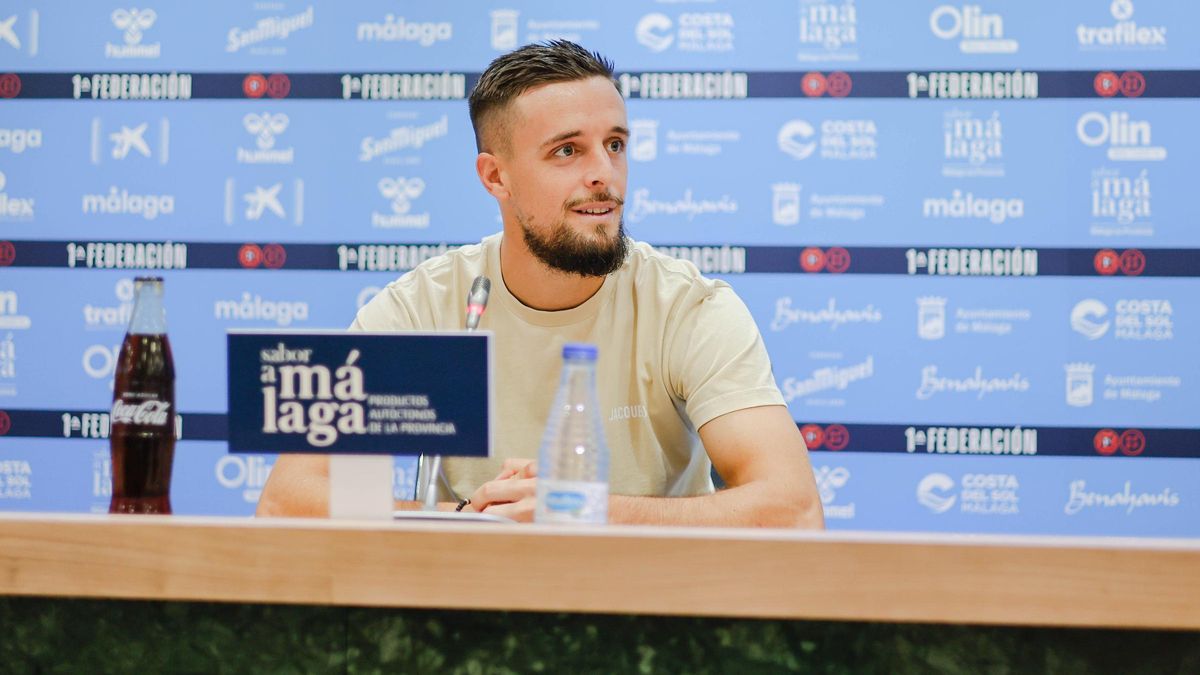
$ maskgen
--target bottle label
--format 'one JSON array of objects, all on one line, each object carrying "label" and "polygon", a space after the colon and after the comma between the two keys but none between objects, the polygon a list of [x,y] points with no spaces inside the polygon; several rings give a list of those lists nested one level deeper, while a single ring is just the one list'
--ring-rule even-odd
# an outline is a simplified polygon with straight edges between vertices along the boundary
[{"label": "bottle label", "polygon": [[122,399],[116,399],[113,403],[110,420],[112,424],[131,424],[153,426],[167,426],[169,417],[170,402],[155,400],[148,400],[136,402],[127,402]]},{"label": "bottle label", "polygon": [[537,522],[562,523],[593,523],[602,524],[607,522],[608,486],[606,482],[563,481],[539,479],[536,518]]}]

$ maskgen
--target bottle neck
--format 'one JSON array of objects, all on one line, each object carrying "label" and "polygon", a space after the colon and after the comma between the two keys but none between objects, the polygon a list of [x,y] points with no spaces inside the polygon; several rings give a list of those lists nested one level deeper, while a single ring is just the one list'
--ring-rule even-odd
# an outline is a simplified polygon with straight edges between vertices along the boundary
[{"label": "bottle neck", "polygon": [[166,324],[165,309],[163,303],[163,285],[161,281],[139,281],[135,282],[135,303],[128,331],[129,334],[156,335],[166,333]]}]

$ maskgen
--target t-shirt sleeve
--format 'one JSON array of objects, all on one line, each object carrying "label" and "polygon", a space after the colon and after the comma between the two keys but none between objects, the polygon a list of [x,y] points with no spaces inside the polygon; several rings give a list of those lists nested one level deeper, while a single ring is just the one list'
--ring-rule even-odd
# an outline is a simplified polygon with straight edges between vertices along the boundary
[{"label": "t-shirt sleeve", "polygon": [[413,329],[417,325],[404,294],[398,291],[395,284],[390,284],[378,293],[359,310],[348,330],[369,332],[376,331],[396,331]]},{"label": "t-shirt sleeve", "polygon": [[770,361],[761,336],[750,312],[729,286],[720,283],[713,291],[682,310],[674,323],[678,328],[670,347],[670,378],[675,394],[685,402],[685,411],[696,429],[714,418],[737,410],[766,405],[784,405],[784,400],[773,378]]}]

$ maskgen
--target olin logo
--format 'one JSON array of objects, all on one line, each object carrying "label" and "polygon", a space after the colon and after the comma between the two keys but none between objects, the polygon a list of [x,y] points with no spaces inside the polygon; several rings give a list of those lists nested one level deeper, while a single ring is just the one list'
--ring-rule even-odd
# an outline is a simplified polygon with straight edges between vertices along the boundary
[{"label": "olin logo", "polygon": [[959,45],[960,51],[966,54],[978,54],[1017,53],[1019,46],[1017,41],[1004,38],[1003,17],[998,14],[985,14],[979,5],[964,5],[960,7],[941,5],[932,11],[929,21],[930,29],[936,37],[945,40],[960,39]]},{"label": "olin logo", "polygon": [[1108,144],[1107,157],[1113,161],[1161,161],[1167,159],[1167,151],[1165,147],[1151,145],[1151,124],[1147,121],[1131,119],[1128,113],[1115,111],[1106,115],[1096,111],[1084,113],[1078,120],[1076,126],[1077,137],[1085,146],[1094,147]]}]

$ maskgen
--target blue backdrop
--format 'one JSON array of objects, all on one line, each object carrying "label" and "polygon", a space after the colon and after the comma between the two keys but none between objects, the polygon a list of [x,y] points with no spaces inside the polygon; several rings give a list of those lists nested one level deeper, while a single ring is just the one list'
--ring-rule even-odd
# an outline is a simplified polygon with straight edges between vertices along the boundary
[{"label": "blue backdrop", "polygon": [[[498,212],[473,175],[473,143],[464,98],[490,59],[525,42],[563,37],[602,51],[617,63],[632,130],[626,224],[632,234],[733,283],[761,326],[780,386],[810,445],[829,524],[833,528],[1170,535],[1200,535],[1199,284],[1200,207],[1188,187],[1200,163],[1200,5],[1162,0],[962,3],[829,0],[619,2],[596,10],[551,3],[275,2],[161,3],[146,7],[26,0],[0,8],[0,510],[103,511],[108,501],[107,416],[115,356],[131,311],[132,277],[147,270],[164,275],[182,421],[173,488],[177,513],[250,514],[274,458],[225,454],[224,332],[231,328],[342,328],[382,285],[427,258],[500,229]],[[411,490],[413,462],[396,465],[396,496]]]}]

